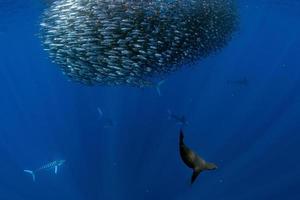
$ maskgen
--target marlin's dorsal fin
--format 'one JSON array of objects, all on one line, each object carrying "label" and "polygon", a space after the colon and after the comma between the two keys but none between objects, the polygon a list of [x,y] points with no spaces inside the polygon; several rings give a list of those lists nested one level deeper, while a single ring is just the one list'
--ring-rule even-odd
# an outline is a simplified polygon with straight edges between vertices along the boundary
[{"label": "marlin's dorsal fin", "polygon": [[55,174],[57,174],[58,168],[58,166],[55,166],[54,170],[55,168]]}]

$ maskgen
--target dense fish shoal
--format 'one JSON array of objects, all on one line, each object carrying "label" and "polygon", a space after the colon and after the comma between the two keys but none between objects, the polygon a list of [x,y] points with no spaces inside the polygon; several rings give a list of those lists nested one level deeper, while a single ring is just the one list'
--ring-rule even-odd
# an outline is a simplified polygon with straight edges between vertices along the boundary
[{"label": "dense fish shoal", "polygon": [[41,26],[41,38],[45,49],[54,63],[58,64],[64,73],[73,80],[90,85],[127,85],[140,87],[153,86],[153,80],[165,76],[181,67],[206,57],[220,50],[227,45],[236,29],[238,22],[238,16],[235,1],[231,0],[178,0],[174,1],[166,0],[151,0],[145,1],[133,0],[57,0],[52,3],[50,7],[46,9],[42,17]]}]

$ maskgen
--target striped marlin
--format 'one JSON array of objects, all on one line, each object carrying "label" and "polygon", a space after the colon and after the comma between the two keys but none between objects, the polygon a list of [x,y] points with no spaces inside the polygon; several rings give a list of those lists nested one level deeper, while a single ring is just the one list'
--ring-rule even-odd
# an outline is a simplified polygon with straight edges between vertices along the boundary
[{"label": "striped marlin", "polygon": [[37,169],[32,171],[33,170],[25,170],[23,171],[32,175],[33,181],[35,181],[36,174],[37,172],[49,170],[54,169],[55,174],[57,174],[58,170],[58,167],[63,165],[65,162],[65,160],[56,160],[54,161],[49,163]]}]

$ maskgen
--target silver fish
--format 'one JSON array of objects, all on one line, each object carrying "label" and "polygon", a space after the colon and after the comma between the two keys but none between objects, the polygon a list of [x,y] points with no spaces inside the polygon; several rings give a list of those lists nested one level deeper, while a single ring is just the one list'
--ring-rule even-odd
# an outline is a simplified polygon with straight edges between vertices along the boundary
[{"label": "silver fish", "polygon": [[156,85],[153,80],[160,79],[188,64],[192,64],[197,60],[204,58],[218,51],[227,45],[238,26],[238,14],[235,0],[194,0],[190,1],[182,0],[173,1],[165,0],[134,1],[128,0],[57,0],[52,2],[43,14],[40,26],[41,31],[40,35],[45,50],[49,53],[49,57],[57,64],[68,77],[84,84],[115,85],[127,85],[141,87]]},{"label": "silver fish", "polygon": [[65,160],[56,160],[54,161],[49,163],[35,170],[24,170],[24,172],[29,173],[32,177],[33,181],[37,180],[36,179],[36,173],[42,171],[54,169],[54,173],[57,174],[58,170],[58,167],[62,166],[65,162]]}]

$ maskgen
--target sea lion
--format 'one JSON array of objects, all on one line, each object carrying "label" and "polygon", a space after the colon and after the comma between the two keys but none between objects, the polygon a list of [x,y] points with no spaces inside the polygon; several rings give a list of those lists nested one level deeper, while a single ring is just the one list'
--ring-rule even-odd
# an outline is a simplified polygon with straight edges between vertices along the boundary
[{"label": "sea lion", "polygon": [[213,170],[217,169],[217,166],[213,163],[211,163],[207,162],[184,144],[184,136],[182,128],[180,131],[179,146],[180,150],[180,154],[181,158],[183,161],[188,167],[193,169],[193,172],[191,180],[191,184],[193,184],[197,177],[202,171],[207,170]]}]

